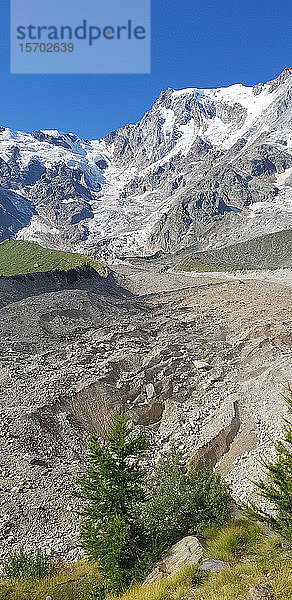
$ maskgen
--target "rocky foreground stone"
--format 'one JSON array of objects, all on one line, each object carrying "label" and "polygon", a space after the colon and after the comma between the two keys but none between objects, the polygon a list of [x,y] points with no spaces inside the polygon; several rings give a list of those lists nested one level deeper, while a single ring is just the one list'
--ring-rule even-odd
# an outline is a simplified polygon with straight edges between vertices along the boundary
[{"label": "rocky foreground stone", "polygon": [[194,565],[198,565],[199,570],[216,573],[228,567],[226,562],[220,560],[216,560],[208,558],[203,558],[204,554],[204,548],[196,536],[187,536],[171,547],[156,565],[144,581],[143,585],[148,585],[166,577],[171,577],[187,566]]}]

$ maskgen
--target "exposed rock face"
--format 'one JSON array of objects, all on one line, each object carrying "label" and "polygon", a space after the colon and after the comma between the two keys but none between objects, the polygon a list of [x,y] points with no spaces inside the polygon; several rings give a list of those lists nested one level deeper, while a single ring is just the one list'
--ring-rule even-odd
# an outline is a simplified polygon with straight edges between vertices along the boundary
[{"label": "exposed rock face", "polygon": [[199,251],[214,246],[221,246],[292,227],[291,189],[292,147],[291,129],[292,121],[292,71],[287,68],[276,80],[249,88],[239,85],[218,89],[201,90],[194,88],[177,91],[169,89],[162,93],[148,113],[136,125],[128,125],[110,134],[102,140],[90,141],[56,131],[41,131],[25,134],[2,128],[0,132],[0,185],[33,203],[34,211],[29,214],[28,222],[23,220],[20,207],[19,226],[6,227],[3,236],[10,237],[19,231],[22,238],[63,249],[73,249],[109,260],[115,257],[155,252],[161,249],[170,253],[190,246]]},{"label": "exposed rock face", "polygon": [[[271,282],[231,279],[224,275],[202,275],[195,277],[172,273],[154,273],[122,265],[119,284],[109,275],[108,279],[90,276],[72,278],[42,274],[0,279],[0,433],[0,476],[1,498],[0,548],[2,553],[20,544],[30,547],[41,546],[59,553],[70,559],[78,555],[78,523],[72,491],[77,474],[84,468],[88,434],[105,435],[112,413],[123,406],[134,423],[148,434],[150,442],[149,465],[174,444],[194,466],[206,461],[223,474],[231,484],[235,499],[243,503],[253,492],[252,481],[258,478],[261,467],[260,456],[273,456],[271,441],[281,435],[286,406],[281,397],[282,383],[292,378],[290,355],[291,339],[291,289]],[[197,368],[194,361],[203,361],[209,368]]]},{"label": "exposed rock face", "polygon": [[156,565],[144,581],[143,585],[147,585],[166,577],[170,577],[174,575],[184,567],[188,565],[199,565],[199,569],[203,571],[214,572],[219,572],[229,566],[223,561],[203,558],[204,552],[204,548],[198,539],[194,536],[187,536],[171,547]]}]

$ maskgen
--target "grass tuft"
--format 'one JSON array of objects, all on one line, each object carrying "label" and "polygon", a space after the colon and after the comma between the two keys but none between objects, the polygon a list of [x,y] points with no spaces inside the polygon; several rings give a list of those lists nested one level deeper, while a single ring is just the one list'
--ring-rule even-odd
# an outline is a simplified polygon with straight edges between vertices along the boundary
[{"label": "grass tuft", "polygon": [[257,525],[244,519],[242,519],[231,523],[220,530],[210,530],[209,534],[209,538],[207,551],[208,555],[214,559],[222,560],[228,563],[232,563],[246,556],[255,552],[262,538],[261,531]]},{"label": "grass tuft", "polygon": [[141,585],[136,585],[129,591],[120,596],[120,600],[181,600],[184,598],[188,597],[193,586],[203,581],[205,575],[199,571],[197,565],[191,565],[193,566],[188,566],[170,578],[165,578],[146,586]]},{"label": "grass tuft", "polygon": [[97,566],[84,560],[64,567],[58,574],[43,578],[41,580],[32,582],[24,579],[2,579],[0,586],[0,596],[1,600],[45,600],[46,596],[51,595],[54,600],[90,600],[91,593],[95,586],[100,583],[100,575],[99,577]]}]

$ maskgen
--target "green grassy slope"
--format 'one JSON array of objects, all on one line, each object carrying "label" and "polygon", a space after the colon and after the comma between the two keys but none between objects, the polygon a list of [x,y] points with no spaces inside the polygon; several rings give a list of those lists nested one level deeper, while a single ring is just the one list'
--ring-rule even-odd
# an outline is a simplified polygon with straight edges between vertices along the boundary
[{"label": "green grassy slope", "polygon": [[[292,547],[287,542],[282,546],[283,540],[276,536],[270,537],[261,532],[258,526],[245,520],[236,520],[219,529],[211,529],[205,533],[205,557],[226,561],[226,568],[219,573],[203,572],[198,569],[198,565],[187,566],[170,578],[164,578],[146,586],[139,584],[119,596],[106,595],[106,600],[184,600],[192,598],[196,600],[251,600],[251,598],[266,598],[272,600],[292,600]],[[44,600],[48,594],[55,600],[93,600],[103,597],[93,591],[101,582],[97,565],[84,559],[78,562],[63,567],[53,576],[39,580],[11,579],[0,578],[0,600]]]},{"label": "green grassy slope", "polygon": [[102,265],[92,259],[80,254],[58,251],[44,248],[34,243],[24,241],[12,240],[0,242],[0,276],[9,276],[39,272],[45,272],[57,270],[62,270],[66,271],[85,264],[90,264],[95,270],[101,274],[103,270]]},{"label": "green grassy slope", "polygon": [[215,248],[207,251],[196,253],[190,253],[181,260],[176,267],[176,270],[193,271],[224,271],[270,269],[287,268],[292,267],[292,229],[286,230],[258,237],[248,241],[232,245],[222,248]]}]

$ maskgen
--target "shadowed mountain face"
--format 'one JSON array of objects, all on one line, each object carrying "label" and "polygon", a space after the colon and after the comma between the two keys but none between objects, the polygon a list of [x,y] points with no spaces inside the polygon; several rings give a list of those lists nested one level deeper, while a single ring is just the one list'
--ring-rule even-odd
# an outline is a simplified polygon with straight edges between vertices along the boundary
[{"label": "shadowed mountain face", "polygon": [[226,88],[203,90],[193,88],[177,91],[170,89],[162,93],[149,112],[136,125],[127,125],[101,140],[90,141],[56,131],[39,131],[28,134],[0,128],[0,186],[16,195],[19,201],[16,209],[11,211],[5,199],[2,239],[16,234],[21,238],[62,249],[79,251],[109,260],[113,257],[153,253],[161,249],[168,252],[175,252],[190,246],[196,251],[204,251],[211,247],[228,245],[292,227],[291,189],[292,181],[292,70],[287,68],[276,80],[249,88],[239,84]]},{"label": "shadowed mountain face", "polygon": [[22,196],[0,187],[0,242],[13,237],[18,232],[25,227],[29,225],[31,218],[36,212],[33,203],[27,200]]}]

